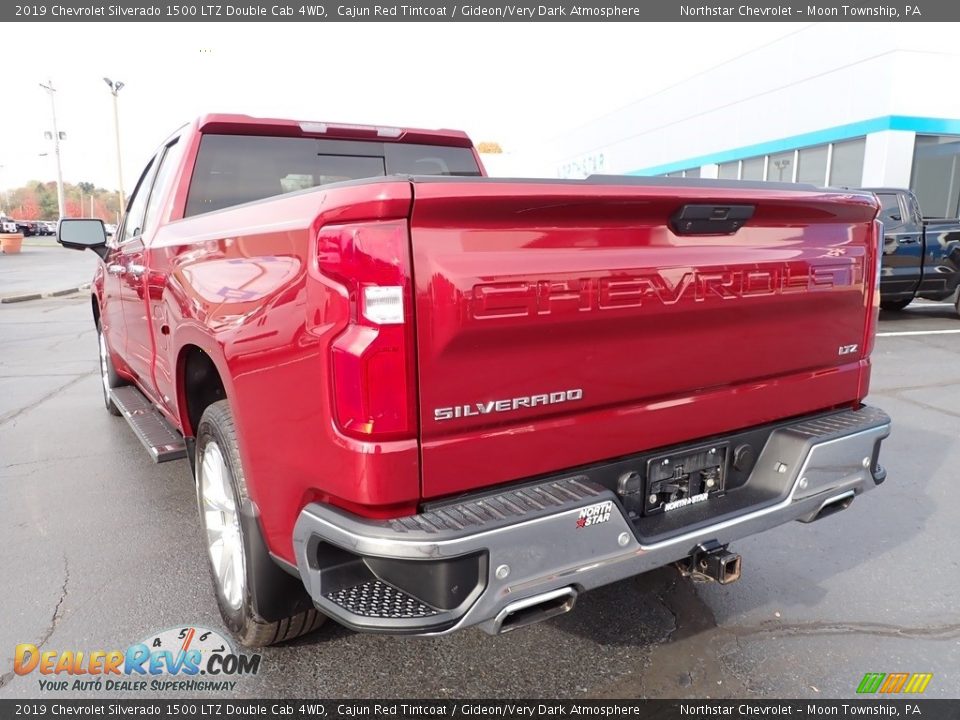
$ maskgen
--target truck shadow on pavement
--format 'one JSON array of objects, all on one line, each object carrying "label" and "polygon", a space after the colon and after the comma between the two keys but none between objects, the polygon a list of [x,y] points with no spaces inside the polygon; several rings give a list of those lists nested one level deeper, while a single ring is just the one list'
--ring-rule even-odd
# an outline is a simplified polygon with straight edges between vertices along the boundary
[{"label": "truck shadow on pavement", "polygon": [[[570,614],[499,636],[489,636],[476,628],[437,638],[398,637],[357,634],[330,623],[316,634],[265,652],[265,662],[286,662],[286,656],[304,658],[314,667],[324,695],[339,697],[555,697],[582,696],[598,683],[607,683],[642,665],[650,649],[667,640],[674,628],[674,617],[659,597],[674,583],[675,571],[662,569],[581,595],[576,608]],[[356,684],[356,662],[363,665],[363,684]]]},{"label": "truck shadow on pavement", "polygon": [[960,327],[960,318],[953,304],[942,304],[924,303],[912,305],[901,311],[890,311],[880,310],[878,332],[893,330],[891,324],[897,321],[901,323],[915,323],[933,319],[956,321],[958,330]]}]

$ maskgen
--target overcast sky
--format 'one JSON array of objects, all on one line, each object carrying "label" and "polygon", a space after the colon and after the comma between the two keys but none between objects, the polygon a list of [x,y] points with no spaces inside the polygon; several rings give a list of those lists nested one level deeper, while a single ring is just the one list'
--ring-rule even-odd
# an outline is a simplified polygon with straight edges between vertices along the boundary
[{"label": "overcast sky", "polygon": [[68,136],[61,146],[64,181],[88,181],[112,189],[117,187],[111,98],[103,76],[126,83],[119,96],[125,186],[130,190],[150,153],[169,133],[194,116],[209,112],[231,112],[296,119],[465,129],[475,141],[496,140],[507,150],[523,148],[542,136],[556,135],[715,65],[804,28],[806,24],[488,23],[280,24],[55,23],[10,25],[4,39],[3,130],[0,136],[0,187],[14,187],[33,179],[55,179],[52,145],[42,134],[52,128],[49,98],[39,84],[51,78],[56,89],[58,127]]}]

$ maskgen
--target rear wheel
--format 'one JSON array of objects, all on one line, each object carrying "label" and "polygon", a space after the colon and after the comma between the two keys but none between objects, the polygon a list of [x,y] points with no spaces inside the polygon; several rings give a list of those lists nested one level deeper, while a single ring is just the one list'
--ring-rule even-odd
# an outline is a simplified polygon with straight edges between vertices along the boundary
[{"label": "rear wheel", "polygon": [[127,383],[116,373],[102,328],[98,321],[97,328],[100,374],[105,408],[113,415],[120,417],[121,413],[110,397],[110,390],[122,386]]},{"label": "rear wheel", "polygon": [[316,610],[299,580],[282,570],[270,556],[263,541],[253,507],[246,493],[246,482],[239,456],[235,426],[227,401],[223,399],[207,407],[197,428],[196,457],[195,461],[198,504],[205,537],[210,572],[219,608],[225,623],[245,646],[263,646],[282,642],[310,632],[320,626],[327,619]]},{"label": "rear wheel", "polygon": [[912,297],[911,299],[901,300],[893,300],[881,301],[880,306],[882,310],[893,312],[903,311],[912,301]]}]

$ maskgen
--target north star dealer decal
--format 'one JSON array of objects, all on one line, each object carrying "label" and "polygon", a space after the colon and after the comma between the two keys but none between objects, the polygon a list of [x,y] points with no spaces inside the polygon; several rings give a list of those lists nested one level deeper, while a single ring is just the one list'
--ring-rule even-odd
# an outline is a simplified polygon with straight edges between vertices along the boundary
[{"label": "north star dealer decal", "polygon": [[612,501],[606,501],[598,504],[585,507],[581,509],[576,524],[577,529],[580,529],[609,521],[613,507]]},{"label": "north star dealer decal", "polygon": [[709,496],[707,492],[683,498],[670,502],[665,503],[663,507],[663,511],[668,511],[689,505],[707,500]]}]

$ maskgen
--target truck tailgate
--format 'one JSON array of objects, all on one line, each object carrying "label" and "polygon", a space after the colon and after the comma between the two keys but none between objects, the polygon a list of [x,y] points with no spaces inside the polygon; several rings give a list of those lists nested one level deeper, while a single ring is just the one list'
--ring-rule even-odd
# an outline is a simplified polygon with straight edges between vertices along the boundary
[{"label": "truck tailgate", "polygon": [[[750,187],[580,182],[416,179],[410,226],[414,272],[423,496],[436,497],[564,469],[859,401],[869,363],[866,331],[873,308],[876,252],[875,202],[869,195]],[[752,216],[733,234],[686,234],[675,218],[682,207],[695,205],[712,207],[720,217],[730,207],[747,207]]]}]

